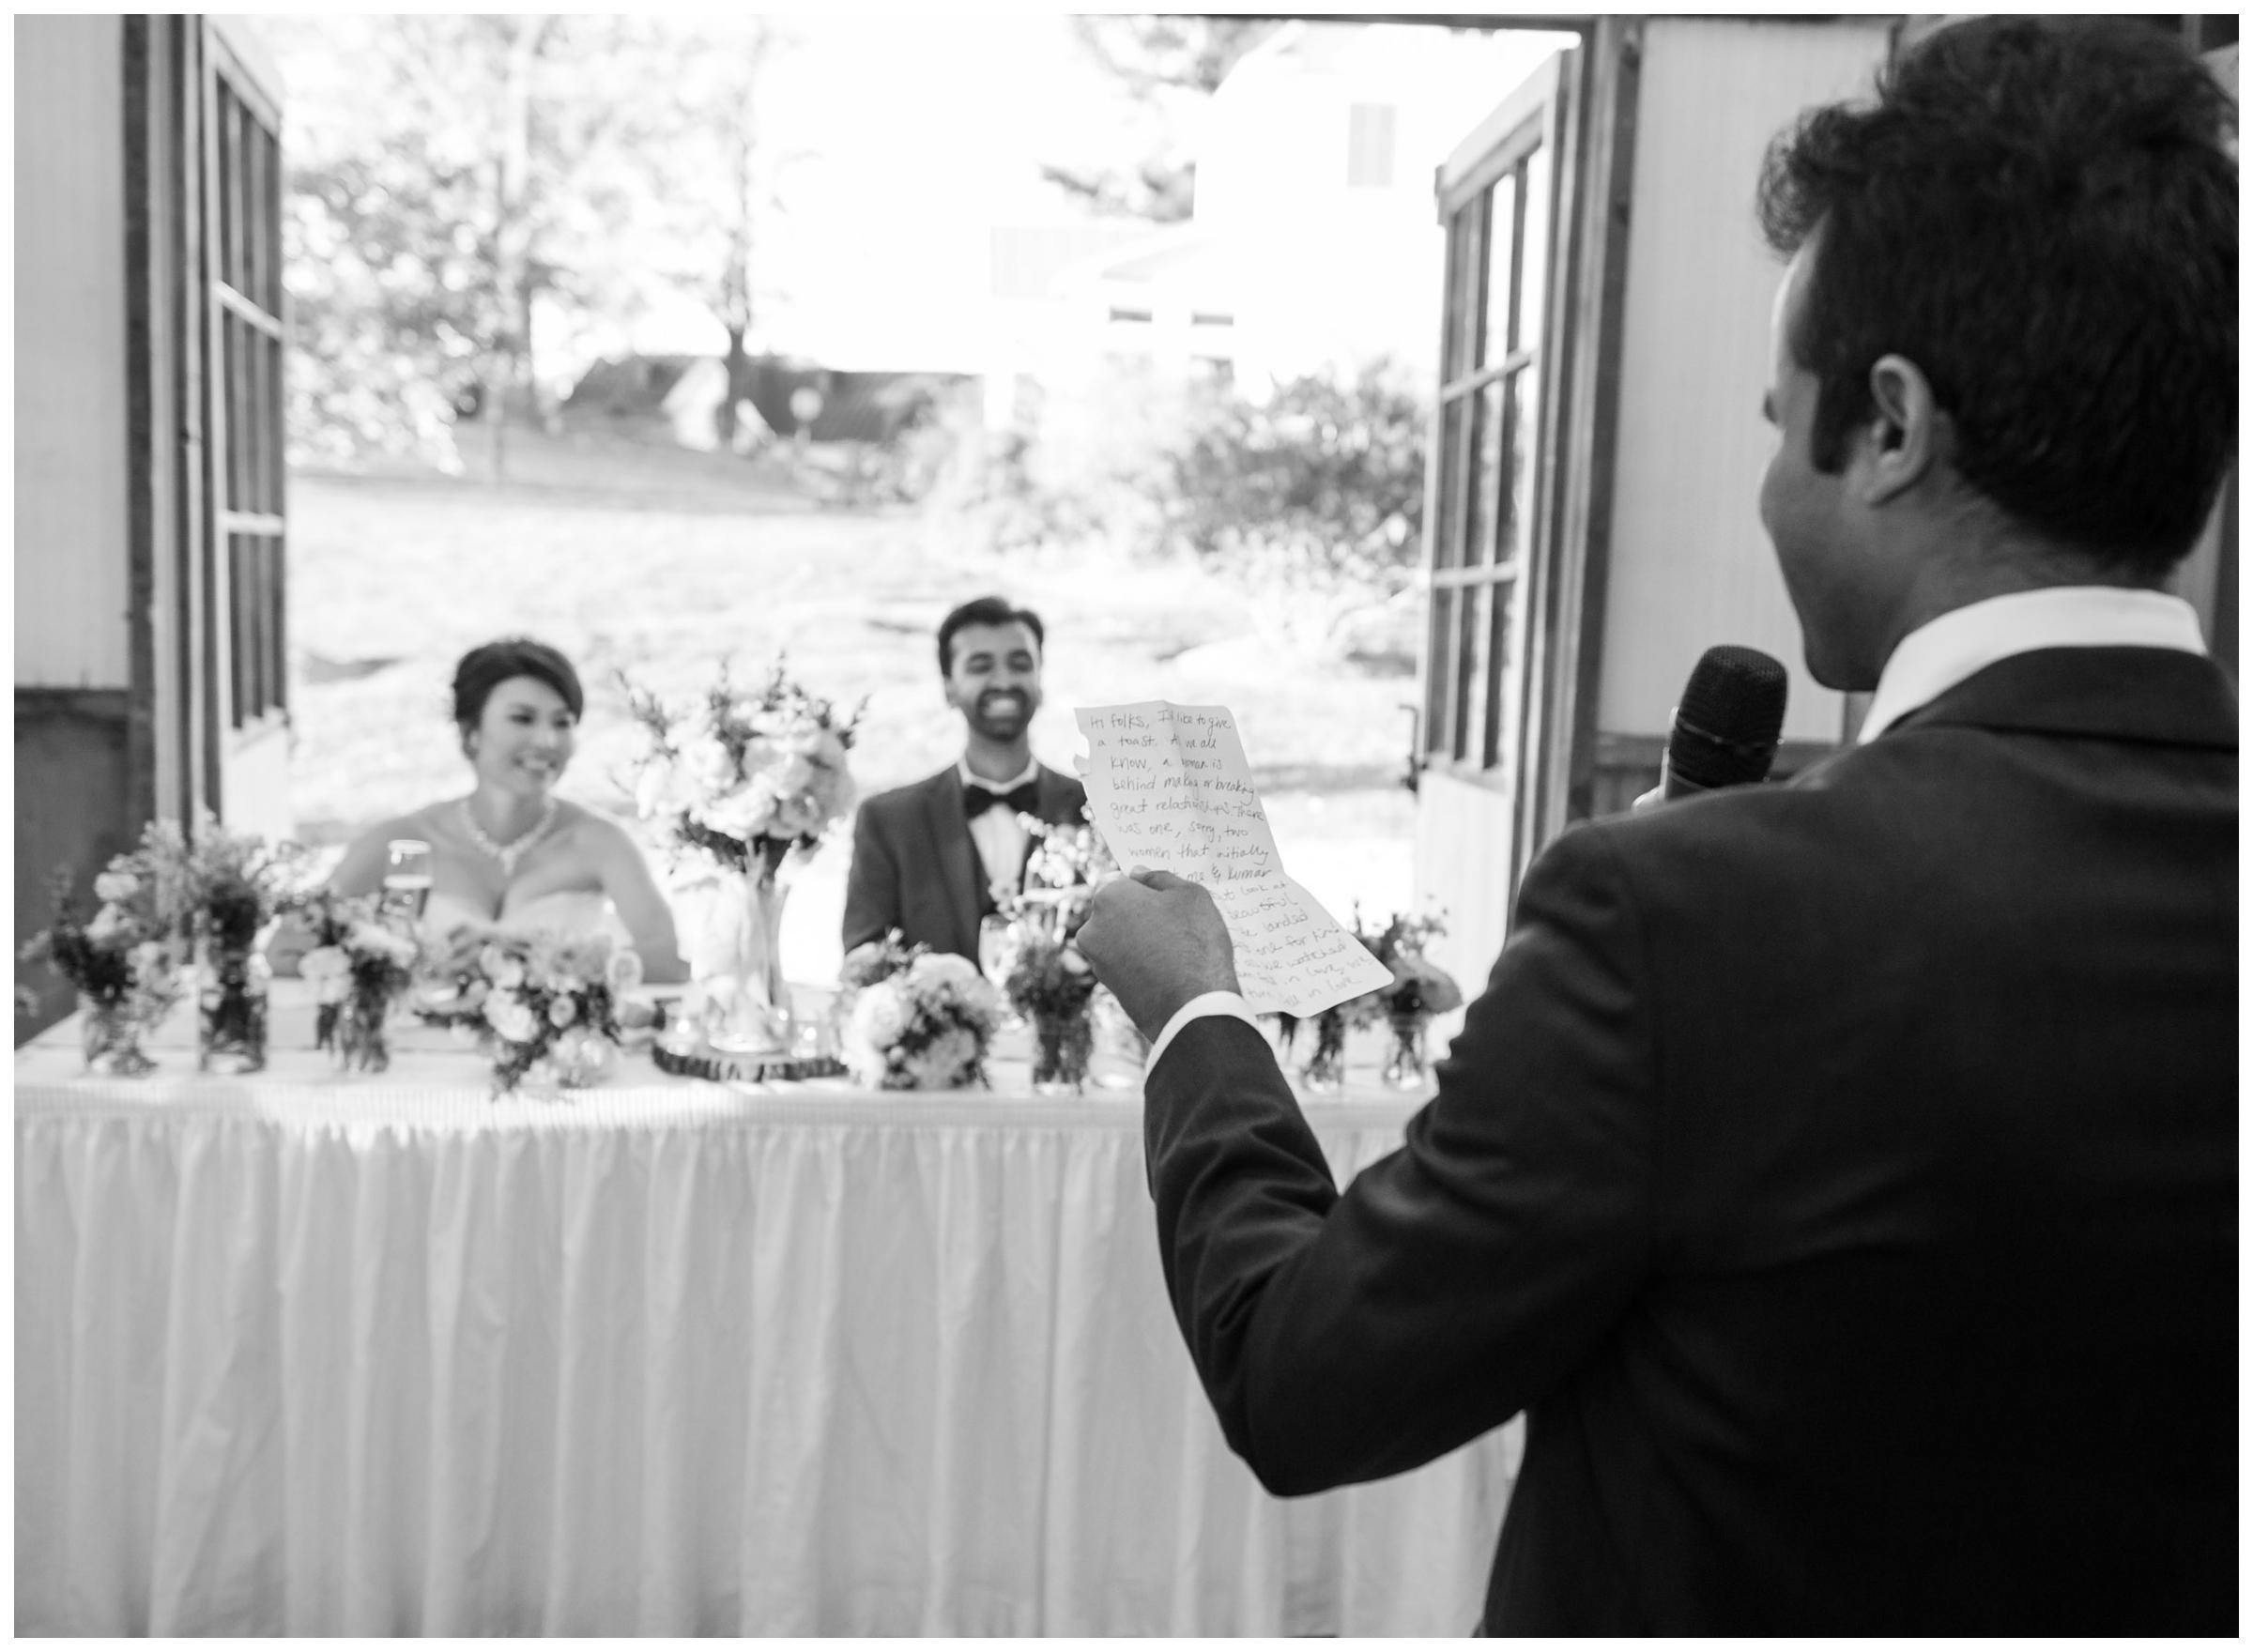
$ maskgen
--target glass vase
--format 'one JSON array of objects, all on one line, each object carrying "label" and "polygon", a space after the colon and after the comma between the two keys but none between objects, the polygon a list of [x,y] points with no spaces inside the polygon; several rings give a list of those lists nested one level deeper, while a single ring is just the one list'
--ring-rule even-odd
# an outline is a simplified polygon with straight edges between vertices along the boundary
[{"label": "glass vase", "polygon": [[387,1023],[391,996],[386,992],[353,991],[333,1007],[335,1016],[328,1042],[339,1070],[378,1073],[388,1070],[390,1056]]},{"label": "glass vase", "polygon": [[1035,1012],[1032,1018],[1035,1040],[1032,1082],[1035,1093],[1046,1095],[1078,1094],[1083,1091],[1093,1049],[1094,1029],[1088,1004],[1084,1002],[1075,1009]]},{"label": "glass vase", "polygon": [[140,1048],[145,1029],[130,995],[107,998],[80,993],[78,1002],[84,1064],[89,1073],[106,1077],[139,1078],[154,1070],[156,1064]]},{"label": "glass vase", "polygon": [[207,955],[199,996],[199,1071],[241,1074],[263,1070],[267,1058],[270,968],[255,948],[230,946],[213,948]]},{"label": "glass vase", "polygon": [[791,1043],[790,1000],[781,960],[780,929],[789,886],[774,872],[756,870],[722,889],[711,909],[705,943],[699,950],[697,983],[702,993],[701,1031],[711,1048],[728,1055],[787,1054]]},{"label": "glass vase", "polygon": [[1391,1088],[1418,1092],[1428,1086],[1426,1042],[1430,1015],[1423,1011],[1391,1013],[1387,1018],[1389,1040],[1382,1073],[1383,1082]]},{"label": "glass vase", "polygon": [[1343,1089],[1345,1059],[1346,1021],[1342,1010],[1335,1008],[1322,1012],[1315,1019],[1315,1037],[1313,1048],[1307,1063],[1301,1070],[1302,1086],[1310,1093],[1329,1095],[1340,1094]]}]

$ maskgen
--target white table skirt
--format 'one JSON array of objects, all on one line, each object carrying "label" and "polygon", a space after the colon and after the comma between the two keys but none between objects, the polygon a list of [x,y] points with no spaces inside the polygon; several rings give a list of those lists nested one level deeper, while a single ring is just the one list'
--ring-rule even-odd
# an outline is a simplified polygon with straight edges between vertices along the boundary
[{"label": "white table skirt", "polygon": [[[20,1633],[1462,1634],[1475,1623],[1518,1447],[1516,1426],[1396,1479],[1288,1503],[1264,1494],[1219,1437],[1163,1297],[1133,1091],[1054,1102],[1000,1094],[912,1098],[820,1083],[761,1091],[667,1078],[636,1057],[612,1084],[566,1102],[485,1101],[474,1054],[406,1052],[384,1078],[331,1078],[278,1018],[275,1067],[252,1078],[194,1078],[185,1053],[144,1081],[87,1080],[57,1038],[18,1052],[16,1105],[16,1626]],[[1346,1174],[1395,1147],[1411,1102],[1379,1096],[1310,1108],[1331,1163]]]}]

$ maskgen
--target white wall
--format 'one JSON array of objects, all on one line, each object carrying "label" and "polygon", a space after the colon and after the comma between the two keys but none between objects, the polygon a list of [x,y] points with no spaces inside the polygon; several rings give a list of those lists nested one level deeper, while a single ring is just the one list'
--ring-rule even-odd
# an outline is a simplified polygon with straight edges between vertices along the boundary
[{"label": "white wall", "polygon": [[1618,439],[1598,726],[1609,733],[1663,734],[1687,676],[1707,646],[1726,641],[1766,649],[1793,671],[1785,738],[1835,742],[1843,729],[1843,696],[1816,686],[1803,668],[1800,633],[1757,513],[1757,493],[1773,437],[1758,411],[1769,370],[1769,312],[1783,268],[1766,249],[1753,209],[1765,145],[1808,105],[1868,94],[1888,45],[1886,19],[1798,22],[1651,18],[1646,37],[1637,126],[1621,363]]},{"label": "white wall", "polygon": [[15,681],[21,686],[121,688],[128,685],[127,451],[121,20],[115,16],[23,16],[15,19]]}]

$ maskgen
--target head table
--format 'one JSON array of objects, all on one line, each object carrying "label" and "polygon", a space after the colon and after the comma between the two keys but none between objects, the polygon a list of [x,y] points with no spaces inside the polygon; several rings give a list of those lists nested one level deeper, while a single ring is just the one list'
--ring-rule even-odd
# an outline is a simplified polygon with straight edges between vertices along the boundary
[{"label": "head table", "polygon": [[[1474,1625],[1518,1449],[1517,1425],[1396,1479],[1288,1502],[1266,1495],[1223,1444],[1181,1343],[1161,1286],[1132,1066],[1118,1061],[1080,1098],[1029,1094],[1020,1042],[994,1063],[992,1091],[927,1095],[866,1091],[841,1079],[759,1086],[675,1078],[629,1054],[605,1085],[555,1098],[488,1099],[482,1058],[410,1023],[386,1075],[337,1076],[313,1044],[301,983],[276,983],[272,1060],[259,1075],[199,1077],[184,1015],[150,1041],[161,1070],[134,1081],[84,1077],[69,1022],[16,1056],[16,1629],[23,1633],[1463,1634]],[[1369,1072],[1308,1111],[1341,1179],[1395,1147],[1418,1097],[1382,1091]]]}]

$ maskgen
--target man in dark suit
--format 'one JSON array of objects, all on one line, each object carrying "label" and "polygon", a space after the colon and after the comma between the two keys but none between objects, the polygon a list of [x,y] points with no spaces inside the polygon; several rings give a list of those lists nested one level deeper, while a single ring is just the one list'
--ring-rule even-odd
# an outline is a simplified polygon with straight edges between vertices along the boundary
[{"label": "man in dark suit", "polygon": [[938,652],[946,698],[963,716],[968,739],[961,757],[929,778],[867,799],[858,810],[841,937],[846,951],[898,928],[908,941],[977,959],[980,921],[996,910],[999,896],[1018,894],[1033,842],[1016,816],[1022,813],[1052,824],[1080,824],[1086,797],[1081,782],[1040,765],[1031,755],[1030,725],[1040,704],[1044,629],[1038,615],[989,595],[959,605],[940,624]]},{"label": "man in dark suit", "polygon": [[2233,1632],[2236,1623],[2237,710],[2233,683],[2205,654],[2193,610],[2161,589],[2206,519],[2235,443],[2236,206],[2223,94],[2169,36],[2122,21],[1985,19],[1939,32],[1890,71],[1875,107],[1819,110],[1772,150],[1760,198],[1770,241],[1792,258],[1778,302],[1768,411],[1779,436],[1759,499],[1818,681],[1876,694],[1859,743],[1783,786],[1717,793],[1579,827],[1552,844],[1526,876],[1510,937],[1402,1148],[1339,1192],[1263,1037],[1240,1014],[1226,929],[1196,885],[1146,873],[1100,892],[1080,944],[1155,1044],[1145,1136],[1168,1289],[1225,1435],[1271,1490],[1288,1495],[1409,1470],[1526,1411],[1526,1450],[1492,1571],[1482,1627],[1499,1632]]}]

